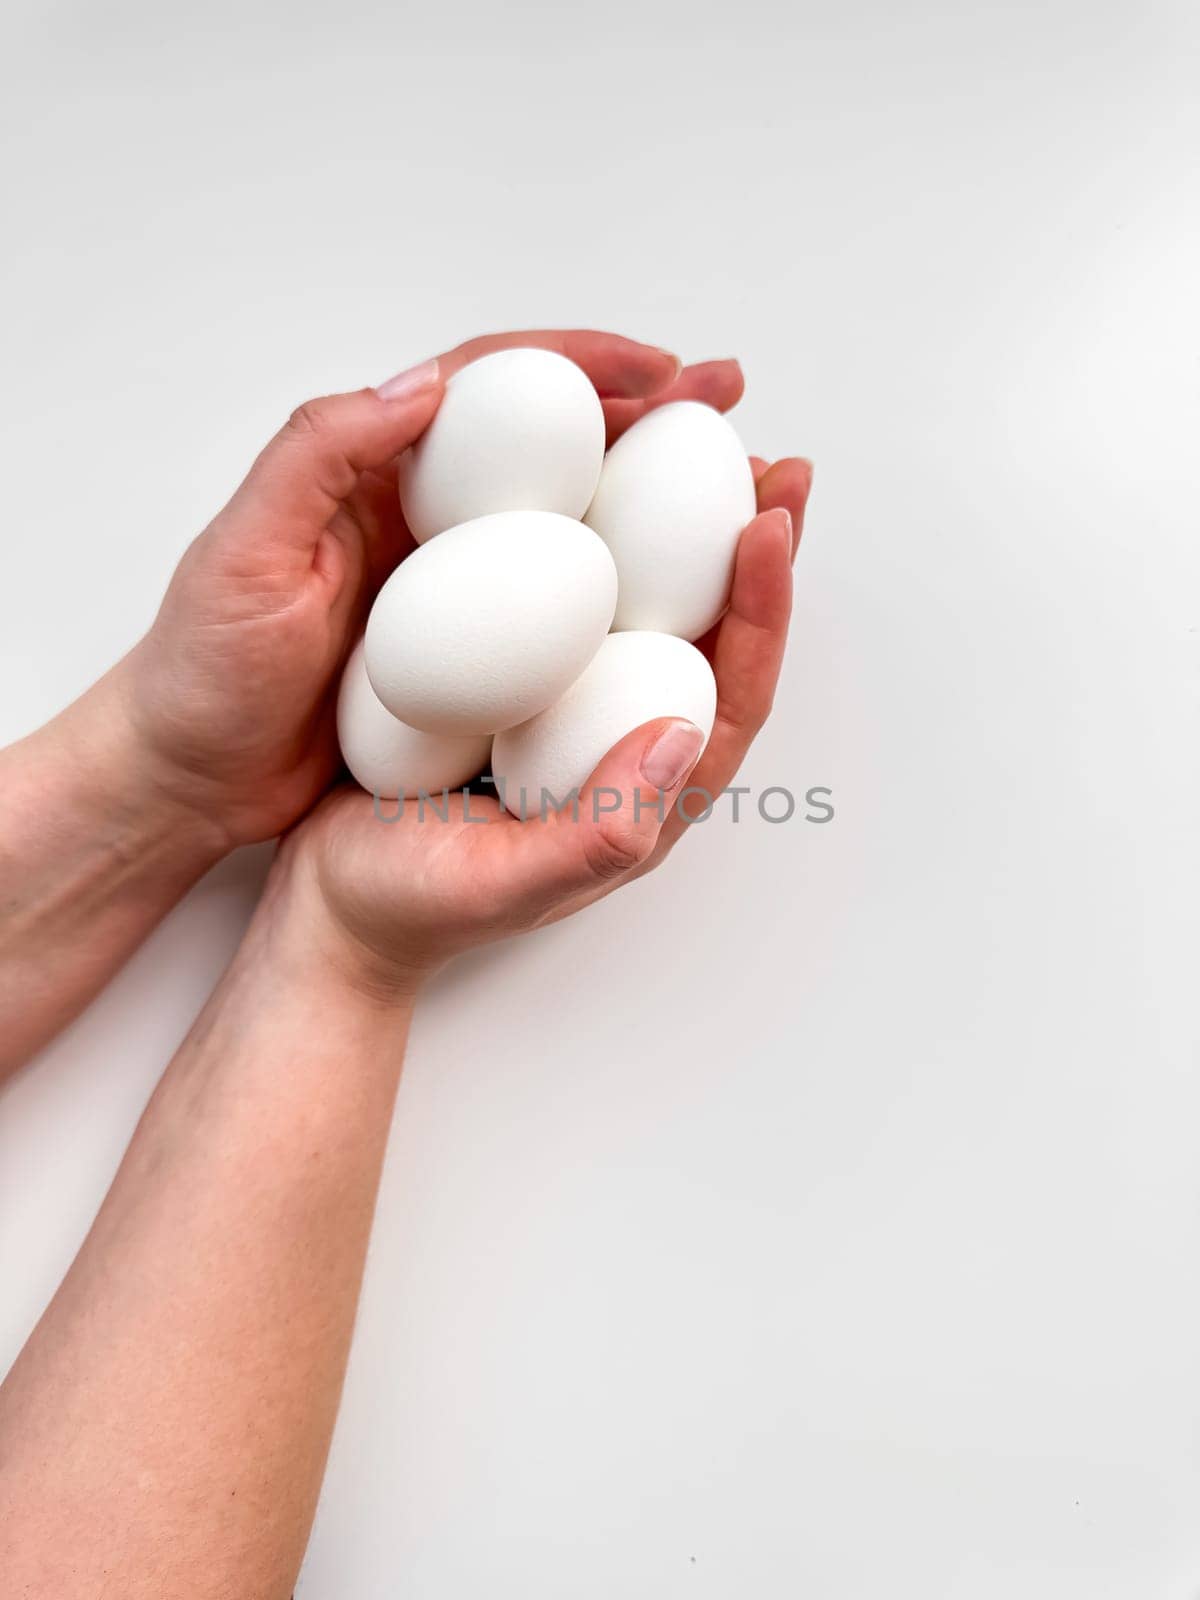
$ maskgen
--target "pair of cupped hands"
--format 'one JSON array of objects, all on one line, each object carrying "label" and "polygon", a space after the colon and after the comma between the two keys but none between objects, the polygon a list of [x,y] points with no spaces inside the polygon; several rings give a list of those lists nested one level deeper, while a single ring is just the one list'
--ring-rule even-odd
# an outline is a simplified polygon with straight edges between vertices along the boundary
[{"label": "pair of cupped hands", "polygon": [[[791,610],[791,568],[812,479],[808,461],[753,459],[759,512],[740,537],[729,610],[700,646],[713,664],[718,690],[716,721],[706,749],[692,724],[669,718],[644,725],[607,753],[573,811],[518,822],[486,795],[472,795],[467,809],[453,796],[446,815],[408,803],[399,820],[383,822],[370,796],[339,777],[334,710],[339,674],[381,583],[414,546],[401,514],[396,485],[396,458],[427,428],[450,376],[474,359],[505,346],[538,345],[565,354],[586,372],[603,400],[609,443],[655,405],[690,398],[727,412],[739,400],[744,383],[735,360],[685,365],[665,351],[609,333],[537,330],[480,337],[375,388],[315,400],[300,407],[260,455],[232,499],[183,555],[150,632],[111,673],[109,685],[147,792],[184,826],[206,830],[214,853],[284,834],[267,892],[296,909],[307,939],[352,982],[382,998],[411,993],[425,975],[465,948],[542,924],[582,907],[661,862],[688,824],[676,802],[685,783],[715,796],[727,787],[771,706]],[[592,788],[606,790],[602,806],[592,805]]]}]

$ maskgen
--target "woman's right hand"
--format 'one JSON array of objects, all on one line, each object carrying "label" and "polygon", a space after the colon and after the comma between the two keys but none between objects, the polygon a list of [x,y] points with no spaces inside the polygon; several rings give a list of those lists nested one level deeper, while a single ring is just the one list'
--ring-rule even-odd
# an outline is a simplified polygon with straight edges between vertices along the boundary
[{"label": "woman's right hand", "polygon": [[284,926],[303,929],[307,947],[356,986],[385,1000],[410,997],[424,977],[467,948],[537,927],[581,908],[661,862],[688,825],[676,803],[685,782],[717,796],[730,784],[755,734],[769,712],[785,646],[791,599],[791,567],[811,482],[810,463],[793,459],[771,465],[755,461],[760,512],[744,531],[739,545],[730,608],[703,645],[712,661],[719,691],[715,726],[698,764],[702,736],[691,724],[666,718],[634,730],[605,757],[581,792],[577,809],[517,821],[488,796],[451,794],[448,815],[408,801],[395,821],[396,806],[376,807],[371,796],[350,785],[334,791],[283,843],[268,891],[267,910],[282,906],[300,910]]}]

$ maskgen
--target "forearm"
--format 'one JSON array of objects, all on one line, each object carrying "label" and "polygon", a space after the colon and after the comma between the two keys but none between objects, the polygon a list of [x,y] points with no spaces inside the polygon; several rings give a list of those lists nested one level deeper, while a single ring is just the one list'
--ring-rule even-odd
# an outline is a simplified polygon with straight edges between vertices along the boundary
[{"label": "forearm", "polygon": [[162,787],[124,712],[119,667],[45,727],[0,753],[0,1077],[26,1059],[85,1006],[167,911],[223,852],[226,840],[210,819],[181,805]]},{"label": "forearm", "polygon": [[288,1596],[304,1550],[338,1401],[408,1020],[408,1008],[371,999],[343,982],[307,940],[309,930],[277,873],[241,950],[154,1095],[94,1227],[56,1297],[0,1392],[0,1564],[18,1594],[66,1600],[110,1592],[124,1597]]}]

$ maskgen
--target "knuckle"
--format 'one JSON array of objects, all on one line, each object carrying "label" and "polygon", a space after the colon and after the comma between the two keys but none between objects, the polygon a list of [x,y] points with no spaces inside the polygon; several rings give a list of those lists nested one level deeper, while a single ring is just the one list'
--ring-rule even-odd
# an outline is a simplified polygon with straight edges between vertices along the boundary
[{"label": "knuckle", "polygon": [[347,454],[338,424],[334,401],[317,399],[304,402],[292,412],[281,434],[284,445],[294,450],[293,463],[300,466],[330,500],[339,501],[349,494],[357,479],[357,472]]},{"label": "knuckle", "polygon": [[733,704],[728,704],[720,708],[716,719],[725,734],[740,748],[746,748],[763,727],[772,709],[772,698],[768,696],[761,699],[745,699]]},{"label": "knuckle", "polygon": [[321,402],[316,400],[309,400],[294,409],[289,417],[284,432],[293,439],[307,442],[325,435],[329,429],[329,419],[326,411]]},{"label": "knuckle", "polygon": [[653,846],[653,840],[614,816],[602,822],[594,829],[589,831],[585,846],[588,865],[594,877],[605,882],[624,876],[640,866],[647,858]]}]

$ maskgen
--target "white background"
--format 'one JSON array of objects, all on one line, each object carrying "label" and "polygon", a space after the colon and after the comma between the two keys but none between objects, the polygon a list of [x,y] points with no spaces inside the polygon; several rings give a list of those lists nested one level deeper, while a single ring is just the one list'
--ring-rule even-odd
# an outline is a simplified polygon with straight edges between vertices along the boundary
[{"label": "white background", "polygon": [[[460,965],[426,1000],[409,1054],[344,1407],[300,1596],[332,1600],[643,1600],[878,1596],[1194,1600],[1200,1588],[1200,1081],[1197,1076],[1197,520],[1200,20],[1188,3],[506,6],[8,5],[0,71],[4,492],[0,736],[20,735],[76,694],[144,628],[176,559],[292,404],[312,393],[373,382],[475,330],[568,322],[617,327],[699,357],[739,354],[750,384],[737,422],[749,447],[814,456],[817,473],[784,686],[745,782],[834,788],[832,824],[710,823],[657,876],[572,923]],[[150,1088],[237,940],[265,863],[261,849],[223,866],[180,908],[87,1016],[0,1096],[0,1368],[13,1357],[78,1244]]]}]

